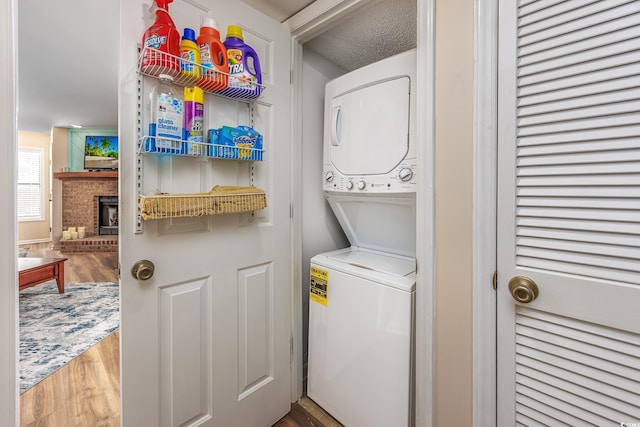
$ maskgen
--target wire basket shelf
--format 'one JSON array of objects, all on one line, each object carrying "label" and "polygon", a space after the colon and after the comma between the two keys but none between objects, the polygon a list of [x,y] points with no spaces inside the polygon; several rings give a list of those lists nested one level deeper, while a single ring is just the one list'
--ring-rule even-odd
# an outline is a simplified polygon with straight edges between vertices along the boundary
[{"label": "wire basket shelf", "polygon": [[251,147],[233,146],[190,141],[163,137],[147,136],[140,137],[139,154],[157,154],[188,157],[199,157],[247,161],[262,161],[264,150]]},{"label": "wire basket shelf", "polygon": [[230,193],[226,191],[216,194],[216,188],[228,188],[216,186],[210,193],[178,194],[164,194],[145,196],[140,196],[140,207],[141,215],[144,220],[189,217],[198,217],[208,215],[215,215],[251,212],[267,208],[266,195],[264,191],[255,187],[235,187],[239,193]]},{"label": "wire basket shelf", "polygon": [[[258,98],[265,90],[265,86],[253,81],[240,80],[224,72],[213,69],[149,47],[144,47],[138,59],[138,73],[157,78],[162,74],[171,75],[174,84],[188,87],[197,86],[205,91],[222,97],[239,101],[251,102]],[[187,69],[191,71],[181,71],[181,67]],[[232,86],[228,85],[231,81]]]}]

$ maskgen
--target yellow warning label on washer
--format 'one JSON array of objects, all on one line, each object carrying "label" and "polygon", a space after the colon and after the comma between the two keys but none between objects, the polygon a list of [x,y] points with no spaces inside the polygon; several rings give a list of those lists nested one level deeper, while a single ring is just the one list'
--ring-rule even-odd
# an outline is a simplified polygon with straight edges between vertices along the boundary
[{"label": "yellow warning label on washer", "polygon": [[318,303],[324,306],[327,306],[328,288],[328,271],[320,269],[316,267],[311,267],[310,280],[310,300]]}]

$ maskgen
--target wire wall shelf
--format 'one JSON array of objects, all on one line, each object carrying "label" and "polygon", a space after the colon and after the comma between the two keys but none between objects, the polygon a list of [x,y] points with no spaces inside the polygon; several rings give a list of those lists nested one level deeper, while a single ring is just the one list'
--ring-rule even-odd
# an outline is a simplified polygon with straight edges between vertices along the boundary
[{"label": "wire wall shelf", "polygon": [[[138,60],[138,73],[157,78],[162,74],[171,75],[174,84],[188,87],[197,86],[208,92],[222,97],[239,101],[252,102],[264,92],[265,86],[252,81],[243,80],[241,81],[227,73],[216,70],[146,46],[142,51]],[[181,66],[186,68],[191,71],[181,71]],[[235,86],[228,86],[230,81]]]},{"label": "wire wall shelf", "polygon": [[247,161],[262,161],[264,150],[251,147],[235,146],[190,141],[163,137],[163,138],[152,136],[144,136],[140,138],[139,149],[139,154],[154,154],[178,156],[189,157],[196,157]]},{"label": "wire wall shelf", "polygon": [[240,187],[216,186],[208,193],[178,194],[157,194],[146,196],[140,196],[139,202],[142,219],[146,220],[188,217],[198,217],[208,215],[233,214],[257,211],[267,207],[266,195],[264,190],[254,187]]}]

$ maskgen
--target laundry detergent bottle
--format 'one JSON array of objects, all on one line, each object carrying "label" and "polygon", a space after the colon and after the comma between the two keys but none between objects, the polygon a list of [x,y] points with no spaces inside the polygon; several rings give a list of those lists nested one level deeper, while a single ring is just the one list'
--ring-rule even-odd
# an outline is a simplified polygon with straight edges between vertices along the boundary
[{"label": "laundry detergent bottle", "polygon": [[197,41],[200,52],[200,58],[202,69],[202,78],[197,85],[208,91],[220,91],[226,88],[228,84],[228,74],[229,70],[227,52],[226,48],[220,38],[220,34],[215,20],[204,14],[201,18],[201,24],[200,31]]},{"label": "laundry detergent bottle", "polygon": [[229,67],[229,78],[228,89],[223,92],[227,95],[242,98],[257,98],[260,94],[262,79],[259,60],[258,56],[254,49],[244,43],[242,30],[239,26],[229,25],[226,38],[224,42],[227,52]]},{"label": "laundry detergent bottle", "polygon": [[180,71],[180,63],[179,59],[180,47],[180,35],[175,25],[168,12],[168,5],[174,0],[155,0],[155,21],[147,30],[144,34],[142,41],[143,51],[143,56],[141,62],[141,73],[157,76],[163,74],[175,77],[179,75]]},{"label": "laundry detergent bottle", "polygon": [[201,76],[200,57],[200,51],[196,42],[195,31],[190,28],[185,28],[183,36],[180,45],[180,57],[181,71],[180,76],[183,82],[187,82],[191,84],[197,83]]}]

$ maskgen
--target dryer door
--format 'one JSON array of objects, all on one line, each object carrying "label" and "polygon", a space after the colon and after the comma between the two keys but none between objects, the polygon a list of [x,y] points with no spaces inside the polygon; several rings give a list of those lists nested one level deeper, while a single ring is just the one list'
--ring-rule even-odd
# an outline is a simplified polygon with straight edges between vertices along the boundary
[{"label": "dryer door", "polygon": [[405,158],[409,149],[409,119],[410,79],[406,75],[396,78],[363,86],[335,97],[330,102],[330,112],[329,132],[325,132],[325,142],[330,148],[330,161],[339,172],[345,175],[354,175],[358,176],[389,173]]}]

